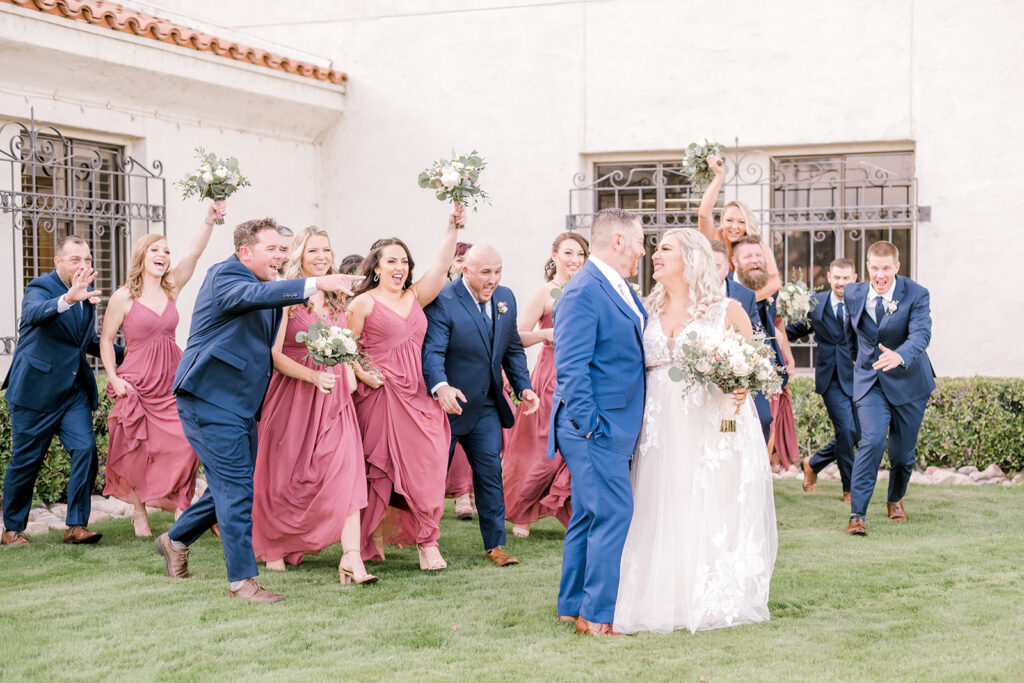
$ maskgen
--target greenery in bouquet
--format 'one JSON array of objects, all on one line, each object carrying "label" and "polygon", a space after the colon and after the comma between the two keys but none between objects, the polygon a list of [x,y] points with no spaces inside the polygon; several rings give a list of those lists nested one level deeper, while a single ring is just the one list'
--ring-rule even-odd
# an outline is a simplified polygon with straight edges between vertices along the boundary
[{"label": "greenery in bouquet", "polygon": [[[242,187],[250,186],[249,181],[240,174],[237,158],[219,159],[215,153],[208,153],[201,147],[195,149],[196,156],[200,161],[199,168],[176,183],[182,188],[184,200],[194,196],[215,201],[225,200]],[[223,219],[216,219],[216,224],[224,224]]]},{"label": "greenery in bouquet", "polygon": [[710,183],[714,177],[714,173],[708,165],[707,158],[711,155],[723,155],[724,147],[720,144],[706,140],[702,146],[697,143],[689,143],[682,164],[682,172],[688,176],[692,185],[702,186]]},{"label": "greenery in bouquet", "polygon": [[689,385],[717,386],[723,393],[731,393],[742,388],[752,392],[760,391],[770,396],[780,393],[782,382],[779,373],[781,369],[774,364],[774,352],[765,342],[766,337],[761,333],[756,334],[749,341],[733,328],[719,331],[693,330],[685,336],[680,346],[681,363],[669,368],[669,376],[673,381],[685,382]]},{"label": "greenery in bouquet", "polygon": [[[477,210],[479,203],[486,199],[488,195],[480,186],[479,181],[480,174],[485,168],[487,162],[474,150],[469,155],[455,156],[453,151],[452,159],[438,160],[429,168],[421,172],[418,177],[418,183],[421,188],[433,190],[438,200],[445,201]],[[460,228],[465,224],[460,215],[458,220]]]},{"label": "greenery in bouquet", "polygon": [[790,322],[809,322],[809,316],[811,308],[811,299],[812,291],[803,279],[803,271],[798,269],[794,274],[794,279],[782,286],[777,295],[776,302],[778,315]]},{"label": "greenery in bouquet", "polygon": [[311,359],[319,365],[328,367],[343,363],[356,362],[366,369],[371,370],[373,366],[368,356],[361,352],[359,348],[359,337],[353,334],[349,329],[327,324],[321,321],[314,321],[307,332],[300,331],[296,335],[296,341],[305,344],[307,351],[305,358]]}]

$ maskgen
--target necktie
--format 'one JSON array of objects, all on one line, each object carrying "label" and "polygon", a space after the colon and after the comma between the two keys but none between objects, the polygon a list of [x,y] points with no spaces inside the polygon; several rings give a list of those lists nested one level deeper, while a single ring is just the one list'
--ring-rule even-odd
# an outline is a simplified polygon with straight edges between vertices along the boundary
[{"label": "necktie", "polygon": [[882,296],[877,296],[875,302],[875,308],[874,315],[876,324],[880,326],[885,312],[885,308],[884,301]]},{"label": "necktie", "polygon": [[490,319],[487,313],[486,302],[478,302],[479,309],[484,319],[489,323]]},{"label": "necktie", "polygon": [[837,305],[836,310],[836,316],[839,321],[841,326],[845,324],[845,311],[844,302],[840,301]]}]

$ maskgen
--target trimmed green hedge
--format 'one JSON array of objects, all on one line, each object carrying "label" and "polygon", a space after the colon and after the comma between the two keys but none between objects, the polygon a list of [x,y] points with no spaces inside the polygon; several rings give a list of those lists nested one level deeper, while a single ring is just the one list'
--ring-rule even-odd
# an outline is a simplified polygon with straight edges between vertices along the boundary
[{"label": "trimmed green hedge", "polygon": [[[931,396],[920,434],[917,453],[918,466],[958,467],[970,464],[982,469],[994,463],[1006,472],[1024,471],[1024,379],[975,377],[971,378],[937,378],[937,390]],[[798,439],[803,455],[809,455],[832,438],[832,428],[820,396],[813,392],[813,379],[797,376],[789,383],[797,425]],[[36,485],[35,499],[47,504],[65,501],[70,457],[55,438],[49,448]],[[94,493],[101,493],[104,486],[108,436],[105,418],[114,402],[105,395],[105,380],[99,377],[100,407],[93,416],[99,454],[99,470]],[[5,471],[11,455],[11,427],[6,402],[0,393],[0,475]]]},{"label": "trimmed green hedge", "polygon": [[[916,462],[921,469],[928,466],[953,467],[972,465],[982,469],[994,463],[1005,472],[1024,472],[1024,379],[973,377],[969,378],[936,378],[937,388],[930,398],[919,437]],[[803,455],[809,455],[833,437],[832,428],[820,396],[814,393],[812,378],[798,377],[789,383],[797,425],[798,439]]]},{"label": "trimmed green hedge", "polygon": [[[33,502],[48,505],[59,502],[66,502],[70,463],[70,455],[62,446],[58,438],[54,438],[50,445],[39,474],[34,491]],[[107,413],[113,406],[113,399],[107,397],[105,391],[106,379],[98,376],[99,394],[99,409],[92,415],[98,450],[98,473],[93,491],[94,494],[101,494],[105,484],[105,467],[109,438],[106,420]],[[0,478],[5,472],[11,457],[12,440],[10,416],[4,394],[0,393]],[[2,496],[2,479],[0,479],[0,496]]]}]

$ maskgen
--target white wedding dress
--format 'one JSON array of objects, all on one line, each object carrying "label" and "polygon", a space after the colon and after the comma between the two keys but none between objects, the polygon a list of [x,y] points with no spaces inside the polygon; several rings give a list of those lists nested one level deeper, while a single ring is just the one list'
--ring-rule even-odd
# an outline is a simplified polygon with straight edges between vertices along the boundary
[{"label": "white wedding dress", "polygon": [[[717,389],[694,387],[687,390],[668,376],[676,341],[666,337],[655,314],[643,335],[648,378],[644,420],[638,450],[633,460],[631,474],[634,496],[634,512],[621,558],[621,574],[614,619],[615,630],[626,633],[642,631],[665,632],[686,628],[692,632],[768,620],[769,587],[777,551],[777,536],[772,481],[763,434],[751,399],[741,408],[735,433],[720,432],[724,401],[732,400]],[[725,326],[725,300],[688,326],[683,334],[699,325]]]}]

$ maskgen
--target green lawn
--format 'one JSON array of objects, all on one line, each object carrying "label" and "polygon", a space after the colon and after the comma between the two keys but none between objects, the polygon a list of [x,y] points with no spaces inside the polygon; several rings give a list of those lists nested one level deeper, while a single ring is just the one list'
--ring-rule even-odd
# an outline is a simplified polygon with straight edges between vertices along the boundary
[{"label": "green lawn", "polygon": [[[346,680],[452,679],[477,680],[540,679],[767,680],[1022,679],[1024,667],[1024,488],[911,486],[906,502],[910,522],[898,526],[884,518],[884,490],[879,488],[869,513],[867,538],[847,538],[837,482],[821,482],[817,494],[804,494],[797,479],[775,482],[781,546],[771,591],[771,622],[709,632],[597,639],[580,636],[554,619],[563,530],[553,519],[537,524],[529,540],[512,539],[507,547],[523,563],[500,569],[483,560],[476,523],[456,522],[448,511],[442,526],[441,548],[451,568],[431,574],[418,571],[415,549],[394,550],[386,563],[369,565],[382,579],[377,585],[340,587],[337,580],[338,545],[284,574],[265,574],[266,587],[285,593],[286,602],[266,607],[228,598],[219,540],[208,535],[194,546],[189,581],[168,580],[150,539],[133,538],[129,519],[95,525],[105,535],[99,546],[63,546],[59,532],[34,539],[31,549],[0,549],[0,678],[7,680],[64,678]],[[171,516],[161,513],[152,520],[156,534],[169,527]]]}]

